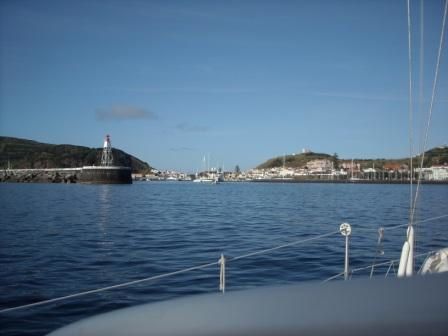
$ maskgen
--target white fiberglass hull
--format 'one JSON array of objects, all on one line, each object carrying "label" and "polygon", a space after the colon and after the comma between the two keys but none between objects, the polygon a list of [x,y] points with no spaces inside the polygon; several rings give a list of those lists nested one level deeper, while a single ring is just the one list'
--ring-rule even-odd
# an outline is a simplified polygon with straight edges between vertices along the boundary
[{"label": "white fiberglass hull", "polygon": [[266,288],[189,297],[163,302],[143,305],[115,311],[80,321],[56,331],[51,336],[88,335],[286,335],[446,335],[448,330],[448,273],[435,275],[417,276],[407,279],[385,279],[337,281],[324,284],[310,283],[270,288]]}]

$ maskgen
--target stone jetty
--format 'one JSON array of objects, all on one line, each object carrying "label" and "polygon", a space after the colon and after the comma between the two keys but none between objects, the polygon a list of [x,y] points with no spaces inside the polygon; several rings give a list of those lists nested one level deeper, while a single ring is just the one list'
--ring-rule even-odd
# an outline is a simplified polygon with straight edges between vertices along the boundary
[{"label": "stone jetty", "polygon": [[0,170],[0,182],[23,183],[76,183],[99,184],[128,184],[132,183],[131,174],[131,169],[127,167],[100,167],[90,166],[92,167],[72,168],[35,169],[8,169]]}]

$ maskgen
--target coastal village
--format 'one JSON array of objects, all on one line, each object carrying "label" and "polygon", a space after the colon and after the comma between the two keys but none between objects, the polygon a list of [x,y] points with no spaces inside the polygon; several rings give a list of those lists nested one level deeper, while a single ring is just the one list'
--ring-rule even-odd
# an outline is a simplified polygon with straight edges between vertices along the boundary
[{"label": "coastal village", "polygon": [[[303,181],[332,181],[336,182],[350,181],[386,183],[397,183],[409,181],[411,176],[409,165],[405,163],[393,162],[386,162],[380,166],[375,166],[374,162],[371,167],[366,166],[365,160],[340,160],[335,157],[329,156],[326,158],[314,159],[313,153],[309,150],[305,149],[301,151],[303,156],[310,156],[311,160],[305,161],[304,165],[296,167],[289,166],[284,155],[282,165],[267,167],[259,167],[250,169],[246,171],[240,171],[238,167],[233,171],[224,171],[219,168],[211,168],[195,174],[191,174],[169,170],[165,171],[161,171],[154,169],[148,174],[133,174],[134,180],[142,180],[149,181],[153,180],[180,181],[191,181],[201,177],[215,180],[219,178],[223,181],[251,181],[268,182],[295,181],[299,182]],[[414,179],[418,179],[419,173],[423,181],[441,182],[445,181],[448,182],[448,164],[446,163],[420,168],[415,168],[418,164],[416,160],[413,171]],[[446,145],[438,149],[448,149]]]},{"label": "coastal village", "polygon": [[[233,171],[227,171],[223,172],[218,169],[202,172],[199,174],[213,180],[217,176],[223,175],[224,181],[270,181],[275,182],[276,180],[283,181],[325,180],[356,181],[388,181],[392,182],[397,181],[408,181],[410,177],[410,173],[408,165],[388,164],[380,168],[373,168],[361,169],[360,164],[355,162],[343,162],[340,169],[334,169],[329,160],[314,160],[309,162],[309,166],[305,168],[277,167],[266,169],[258,169],[256,168],[241,172]],[[153,169],[149,174],[135,173],[132,176],[134,180],[155,181],[159,180],[174,181],[190,181],[194,180],[195,176],[187,173],[169,170],[163,171]],[[422,169],[422,180],[427,181],[448,181],[448,165],[434,166]],[[414,168],[415,179],[421,168]]]},{"label": "coastal village", "polygon": [[195,173],[157,169],[135,157],[120,150],[112,149],[109,135],[107,135],[102,149],[91,148],[68,145],[51,145],[23,139],[0,137],[1,150],[0,155],[0,182],[100,183],[103,179],[93,178],[93,173],[103,175],[109,183],[113,172],[117,177],[112,183],[131,183],[135,181],[188,181],[206,183],[233,182],[320,182],[339,183],[348,182],[371,183],[407,183],[413,175],[413,180],[421,179],[425,183],[448,183],[448,146],[440,146],[425,152],[423,163],[421,167],[420,155],[413,157],[413,168],[411,172],[409,159],[340,159],[336,153],[332,155],[314,152],[309,149],[303,149],[299,152],[272,158],[254,168],[243,170],[237,165],[231,170],[220,167],[211,167],[206,161],[204,156],[202,169],[198,169]]}]

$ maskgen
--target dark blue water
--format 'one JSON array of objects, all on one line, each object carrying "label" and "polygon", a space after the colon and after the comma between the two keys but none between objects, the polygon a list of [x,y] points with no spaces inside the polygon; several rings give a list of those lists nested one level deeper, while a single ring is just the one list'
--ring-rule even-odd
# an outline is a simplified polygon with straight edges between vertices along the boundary
[{"label": "dark blue water", "polygon": [[[218,260],[221,253],[231,257],[338,230],[342,222],[352,223],[351,267],[369,266],[375,256],[377,237],[376,230],[379,226],[390,227],[408,222],[409,186],[400,185],[230,183],[218,185],[183,183],[151,183],[120,185],[0,184],[0,309],[21,305],[165,273]],[[61,303],[42,306],[0,315],[1,335],[42,335],[61,326],[88,316],[118,308],[193,294],[217,291],[219,279],[218,265],[207,269],[188,273],[161,280],[72,299]],[[232,262],[227,265],[227,291],[252,287],[313,280],[323,280],[343,270],[344,240],[340,233],[323,239]],[[447,214],[448,186],[424,185],[422,191],[418,214],[419,220]],[[448,246],[448,221],[447,217],[418,226],[417,253]],[[405,233],[405,228],[386,232],[384,240],[384,255],[378,258],[378,262],[398,258]],[[368,276],[368,270],[358,275]]]}]

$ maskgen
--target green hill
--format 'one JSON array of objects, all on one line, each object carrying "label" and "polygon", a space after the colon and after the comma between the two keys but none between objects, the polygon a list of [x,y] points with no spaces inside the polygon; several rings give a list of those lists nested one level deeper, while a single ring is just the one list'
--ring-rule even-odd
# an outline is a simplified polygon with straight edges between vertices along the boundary
[{"label": "green hill", "polygon": [[301,168],[305,167],[307,162],[310,161],[320,159],[327,159],[331,160],[335,158],[330,155],[322,153],[316,153],[311,152],[305,153],[300,154],[292,155],[281,156],[270,159],[255,168],[262,169],[266,169],[283,166],[283,162],[286,167],[297,168]]},{"label": "green hill", "polygon": [[[101,156],[102,148],[90,148],[82,146],[68,145],[57,145],[42,143],[30,140],[8,137],[0,137],[0,168],[8,168],[8,161],[11,169],[33,168],[35,169],[44,168],[64,168],[79,167],[93,165],[99,165]],[[113,148],[114,165],[131,167],[133,172],[148,172],[151,168],[147,163],[121,150]]]},{"label": "green hill", "polygon": [[[331,155],[323,153],[316,153],[311,152],[307,153],[304,153],[293,155],[280,156],[270,159],[259,165],[255,168],[262,169],[266,169],[283,166],[284,163],[285,167],[298,168],[302,168],[306,167],[306,163],[313,160],[322,159],[327,159],[334,162],[334,166],[337,167],[342,162],[352,161],[349,159],[339,159],[337,154]],[[441,146],[429,150],[425,152],[424,167],[429,167],[435,165],[448,165],[448,146]],[[409,163],[409,158],[402,158],[400,159],[354,159],[355,162],[361,165],[361,169],[372,167],[382,168],[386,164],[397,164],[401,165]],[[416,156],[414,159],[414,165],[417,166],[420,161],[420,156]]]},{"label": "green hill", "polygon": [[425,167],[435,165],[448,165],[448,146],[440,146],[442,147],[437,147],[430,150],[425,153],[425,157],[424,164]]}]

